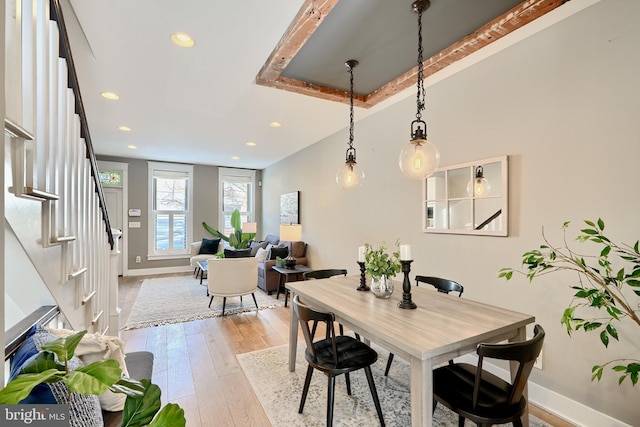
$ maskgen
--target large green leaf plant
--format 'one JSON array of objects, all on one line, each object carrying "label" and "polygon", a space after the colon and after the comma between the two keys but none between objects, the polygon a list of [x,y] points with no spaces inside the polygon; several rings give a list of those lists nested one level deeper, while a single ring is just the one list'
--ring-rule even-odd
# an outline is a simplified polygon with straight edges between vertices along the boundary
[{"label": "large green leaf plant", "polygon": [[177,404],[167,404],[161,409],[161,392],[158,386],[145,379],[139,381],[124,377],[117,361],[111,359],[95,362],[71,371],[69,369],[69,361],[73,356],[76,348],[87,331],[85,330],[65,338],[59,338],[42,346],[41,350],[36,357],[26,363],[21,372],[0,391],[0,404],[16,404],[27,397],[37,384],[64,381],[69,391],[67,401],[71,400],[71,393],[98,395],[108,390],[127,395],[123,412],[122,426],[135,427],[141,426],[164,427],[184,427],[186,422],[183,409]]},{"label": "large green leaf plant", "polygon": [[229,243],[230,246],[236,249],[244,249],[248,247],[251,240],[255,239],[256,233],[243,233],[240,213],[237,208],[232,212],[231,219],[231,225],[235,231],[226,236],[217,230],[213,228],[204,222],[201,223],[205,229],[214,236],[219,238]]},{"label": "large green leaf plant", "polygon": [[[537,276],[548,274],[559,271],[573,271],[577,273],[577,282],[570,287],[576,291],[568,307],[564,310],[561,321],[570,336],[573,331],[597,332],[601,343],[608,348],[611,339],[619,341],[618,327],[621,322],[632,322],[640,327],[640,256],[638,240],[634,245],[617,244],[604,235],[605,223],[601,218],[596,221],[585,220],[586,228],[582,229],[576,240],[581,243],[596,244],[599,251],[598,255],[582,255],[570,248],[567,242],[566,231],[570,222],[563,223],[564,243],[561,248],[550,244],[543,231],[542,234],[545,244],[522,255],[522,265],[527,267],[523,271],[506,268],[500,270],[499,276],[509,280],[517,273],[523,274],[531,281]],[[620,385],[628,376],[633,385],[637,384],[640,371],[640,359],[616,359],[592,367],[592,380],[600,381],[605,366],[620,374],[618,381]]]}]

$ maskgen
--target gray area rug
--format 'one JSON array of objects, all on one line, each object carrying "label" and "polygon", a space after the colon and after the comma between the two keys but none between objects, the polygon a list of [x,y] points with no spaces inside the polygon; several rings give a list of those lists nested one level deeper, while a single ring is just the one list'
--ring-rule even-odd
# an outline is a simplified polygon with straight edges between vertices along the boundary
[{"label": "gray area rug", "polygon": [[[223,298],[219,297],[214,298],[210,308],[208,307],[210,299],[207,295],[206,278],[200,286],[200,280],[190,276],[183,276],[156,278],[144,280],[129,317],[122,330],[127,330],[161,325],[165,324],[186,322],[194,320],[222,316],[222,310]],[[240,297],[228,297],[225,309],[225,316],[257,310],[251,295],[245,295],[241,301]],[[264,309],[285,305],[282,297],[277,301],[274,296],[270,296],[257,288],[254,294],[259,308]]]},{"label": "gray area rug", "polygon": [[[303,414],[297,413],[307,367],[307,363],[304,357],[304,344],[300,344],[298,348],[295,372],[288,372],[288,345],[237,355],[238,360],[260,402],[273,426],[281,427],[298,426],[326,426],[327,383],[326,376],[318,371],[314,371]],[[387,426],[411,426],[409,381],[409,365],[403,359],[395,358],[388,377],[383,376],[388,354],[385,350],[373,345],[379,355],[378,360],[372,367],[375,382]],[[340,376],[336,381],[334,412],[334,426],[376,426],[379,422],[363,370],[351,373],[352,395],[347,395],[344,377]],[[458,426],[458,416],[448,409],[438,405],[434,414],[433,426]],[[530,415],[530,427],[551,427],[550,425]],[[465,426],[476,426],[467,420]]]}]

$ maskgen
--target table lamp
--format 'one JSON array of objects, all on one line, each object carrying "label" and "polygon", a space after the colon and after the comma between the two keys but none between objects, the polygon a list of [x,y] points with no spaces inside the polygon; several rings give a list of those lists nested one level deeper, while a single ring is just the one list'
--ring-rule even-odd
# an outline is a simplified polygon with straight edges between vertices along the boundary
[{"label": "table lamp", "polygon": [[280,241],[286,241],[291,242],[291,246],[290,251],[288,256],[285,260],[285,267],[292,269],[296,266],[296,261],[292,254],[293,242],[302,240],[302,229],[300,224],[287,224],[289,225],[281,224],[280,227]]}]

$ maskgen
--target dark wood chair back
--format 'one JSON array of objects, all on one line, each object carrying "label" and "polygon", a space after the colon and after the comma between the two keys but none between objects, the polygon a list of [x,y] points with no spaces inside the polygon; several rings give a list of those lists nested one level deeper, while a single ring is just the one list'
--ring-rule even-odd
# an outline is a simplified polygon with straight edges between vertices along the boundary
[{"label": "dark wood chair back", "polygon": [[[463,425],[467,418],[478,425],[502,424],[512,422],[515,427],[522,426],[521,418],[527,406],[527,400],[523,393],[536,359],[540,353],[545,335],[544,329],[539,325],[535,325],[533,338],[524,341],[501,344],[481,344],[476,348],[479,358],[477,366],[465,363],[457,363],[444,366],[433,371],[433,380],[434,402],[442,404],[459,415],[459,425]],[[516,362],[518,367],[512,382],[508,382],[483,369],[482,365],[485,358],[501,359]]]},{"label": "dark wood chair back", "polygon": [[[333,426],[333,414],[335,383],[335,377],[344,374],[346,379],[347,387],[347,394],[351,395],[351,390],[349,374],[354,371],[362,369],[364,370],[381,426],[385,425],[381,408],[370,366],[377,361],[377,352],[364,343],[350,336],[342,335],[336,336],[334,328],[335,317],[333,313],[322,312],[315,310],[300,300],[297,294],[293,300],[292,304],[294,312],[298,317],[307,348],[305,355],[308,365],[298,413],[302,413],[308,392],[313,372],[316,368],[328,376],[327,415],[327,426]],[[323,321],[327,329],[326,338],[314,341],[315,328],[310,328],[310,323],[316,324]]]},{"label": "dark wood chair back", "polygon": [[304,280],[315,279],[323,279],[335,276],[341,275],[346,276],[348,271],[345,269],[323,269],[321,270],[314,270],[303,273]]},{"label": "dark wood chair back", "polygon": [[420,283],[424,283],[429,284],[436,288],[438,292],[448,293],[453,291],[454,292],[458,292],[458,296],[460,297],[464,290],[463,286],[454,281],[442,278],[429,276],[423,276],[419,275],[415,277],[416,281],[416,287]]}]

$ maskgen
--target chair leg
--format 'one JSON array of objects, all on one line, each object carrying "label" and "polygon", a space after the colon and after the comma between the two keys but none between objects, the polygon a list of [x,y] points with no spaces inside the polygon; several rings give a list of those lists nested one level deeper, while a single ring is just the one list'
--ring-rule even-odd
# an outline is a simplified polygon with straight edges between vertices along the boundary
[{"label": "chair leg", "polygon": [[327,424],[326,422],[327,427],[332,427],[333,419],[334,393],[335,395],[335,376],[329,375],[328,378],[328,385],[327,408]]},{"label": "chair leg", "polygon": [[351,385],[349,373],[345,373],[345,377],[347,390],[347,394],[349,395],[353,394],[351,392]]},{"label": "chair leg", "polygon": [[226,297],[223,297],[223,301],[222,316],[224,316],[225,309],[226,303]]},{"label": "chair leg", "polygon": [[212,295],[210,301],[208,308],[209,307],[210,308],[212,302],[214,297]]},{"label": "chair leg", "polygon": [[523,425],[521,419],[522,418],[518,418],[514,420],[513,419],[513,423],[512,421],[514,427],[523,427]]},{"label": "chair leg", "polygon": [[465,418],[461,416],[459,416],[458,425],[458,427],[464,427],[465,422]]},{"label": "chair leg", "polygon": [[303,392],[302,394],[300,403],[298,413],[302,413],[306,399],[310,384],[310,383],[314,368],[310,365],[308,365],[308,367],[303,388]]},{"label": "chair leg", "polygon": [[256,300],[255,295],[254,293],[250,294],[252,295],[254,302],[256,306],[256,309],[259,310],[259,308]]},{"label": "chair leg", "polygon": [[370,366],[366,366],[364,369],[367,379],[369,386],[374,402],[377,411],[381,426],[384,427],[385,425],[383,417],[382,411],[375,384]]},{"label": "chair leg", "polygon": [[394,354],[392,353],[390,353],[388,359],[385,370],[384,375],[387,376],[388,376],[389,371],[392,363],[393,362]]}]

